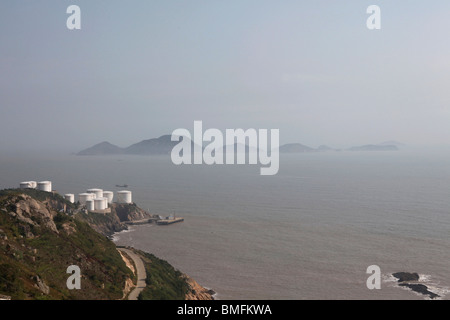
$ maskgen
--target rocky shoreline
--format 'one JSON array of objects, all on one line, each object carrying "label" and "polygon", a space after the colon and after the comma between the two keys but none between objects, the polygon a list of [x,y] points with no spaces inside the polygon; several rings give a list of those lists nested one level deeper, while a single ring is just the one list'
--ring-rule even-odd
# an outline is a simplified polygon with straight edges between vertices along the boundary
[{"label": "rocky shoreline", "polygon": [[215,300],[213,296],[217,293],[216,292],[210,289],[205,288],[200,285],[193,279],[186,275],[185,274],[189,287],[189,291],[186,295],[186,300]]},{"label": "rocky shoreline", "polygon": [[418,273],[402,272],[396,272],[391,275],[398,279],[398,284],[402,287],[406,287],[417,293],[427,296],[432,299],[435,299],[440,297],[438,294],[431,292],[427,286],[423,284],[419,283],[420,277]]},{"label": "rocky shoreline", "polygon": [[[78,209],[78,205],[70,203],[58,194],[35,190],[7,189],[0,192],[0,275],[10,282],[0,281],[0,300],[31,300],[35,299],[66,300],[118,300],[126,298],[132,288],[136,286],[148,289],[142,300],[158,299],[163,300],[213,300],[214,292],[201,286],[194,280],[175,268],[167,262],[149,253],[130,248],[143,259],[146,276],[142,277],[142,267],[138,262],[135,266],[117,250],[117,244],[109,239],[111,235],[127,229],[127,222],[150,219],[154,216],[134,204],[112,204],[110,212],[102,214],[94,212],[87,214]],[[84,290],[67,290],[67,265],[75,263],[87,276],[83,277]],[[146,277],[146,285],[137,283],[137,268],[140,265],[139,281]]]},{"label": "rocky shoreline", "polygon": [[[114,235],[121,232],[129,229],[129,225],[138,224],[142,222],[157,217],[142,209],[135,204],[117,204],[115,203],[111,205],[111,213],[102,215],[98,214],[96,219],[94,214],[87,215],[79,215],[80,218],[88,223],[98,232],[106,236],[114,242]],[[186,275],[184,275],[189,286],[189,290],[185,298],[187,300],[214,300],[214,291],[201,286],[193,279]],[[136,251],[137,254],[140,254],[136,249],[130,248]]]}]

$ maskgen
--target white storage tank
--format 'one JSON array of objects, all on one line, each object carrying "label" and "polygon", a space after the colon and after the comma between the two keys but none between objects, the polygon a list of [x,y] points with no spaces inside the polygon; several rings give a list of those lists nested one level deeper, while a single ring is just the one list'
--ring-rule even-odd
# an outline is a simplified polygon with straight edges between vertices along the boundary
[{"label": "white storage tank", "polygon": [[80,194],[79,195],[79,200],[80,204],[84,205],[85,203],[86,205],[86,201],[93,200],[93,194],[91,193],[82,193]]},{"label": "white storage tank", "polygon": [[26,182],[21,182],[20,184],[20,188],[23,189],[32,189],[36,188],[37,184],[35,181],[24,181]]},{"label": "white storage tank", "polygon": [[131,191],[123,190],[117,192],[117,202],[120,203],[132,203],[132,193]]},{"label": "white storage tank", "polygon": [[51,192],[52,190],[52,182],[50,181],[42,181],[37,183],[38,190],[44,191],[47,192]]},{"label": "white storage tank", "polygon": [[94,201],[94,206],[95,210],[103,210],[107,209],[107,199],[105,198],[96,198],[92,201]]},{"label": "white storage tank", "polygon": [[104,197],[102,198],[104,202],[104,206],[106,210],[109,206],[108,198]]},{"label": "white storage tank", "polygon": [[103,197],[106,198],[109,204],[113,203],[114,193],[111,191],[103,191]]},{"label": "white storage tank", "polygon": [[76,202],[75,201],[75,195],[73,194],[65,194],[64,198],[68,201],[72,203]]},{"label": "white storage tank", "polygon": [[93,189],[89,189],[88,188],[87,193],[91,193],[95,195],[94,198],[102,198],[103,196],[103,190],[101,189],[95,188],[91,188]]},{"label": "white storage tank", "polygon": [[31,188],[31,184],[28,182],[21,182],[20,185],[20,189],[24,189]]},{"label": "white storage tank", "polygon": [[95,207],[94,200],[90,199],[92,200],[86,200],[85,205],[86,205],[86,209],[89,211],[94,211],[95,209]]}]

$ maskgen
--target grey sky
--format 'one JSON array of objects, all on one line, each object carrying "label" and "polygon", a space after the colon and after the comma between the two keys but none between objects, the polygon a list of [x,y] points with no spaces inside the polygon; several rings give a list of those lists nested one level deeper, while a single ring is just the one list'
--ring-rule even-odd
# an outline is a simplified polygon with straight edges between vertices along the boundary
[{"label": "grey sky", "polygon": [[[409,144],[448,144],[450,133],[450,18],[450,2],[446,0],[431,1],[337,1],[333,0],[303,1],[230,0],[138,1],[60,1],[2,0],[0,6],[0,149],[35,149],[52,147],[75,151],[105,140],[121,146],[169,133],[178,127],[192,130],[193,120],[202,120],[205,128],[279,128],[281,143],[300,142],[314,147],[324,143],[337,148],[394,139]],[[382,30],[372,32],[366,28],[366,8],[377,3],[382,9]],[[66,27],[66,8],[73,3],[81,7],[82,31],[69,31]]]}]

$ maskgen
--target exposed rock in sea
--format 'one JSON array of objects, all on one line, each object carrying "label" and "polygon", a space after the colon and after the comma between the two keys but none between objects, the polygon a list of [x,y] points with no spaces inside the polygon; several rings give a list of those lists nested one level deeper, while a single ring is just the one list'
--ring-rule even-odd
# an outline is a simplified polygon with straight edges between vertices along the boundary
[{"label": "exposed rock in sea", "polygon": [[427,286],[423,284],[417,283],[419,281],[420,277],[418,273],[400,272],[399,272],[391,274],[398,279],[399,285],[399,286],[406,287],[410,289],[415,292],[428,296],[432,299],[434,299],[440,297],[439,295],[429,291]]},{"label": "exposed rock in sea", "polygon": [[413,281],[418,281],[420,277],[419,278],[419,274],[415,273],[401,272],[391,274],[398,279],[398,282]]},{"label": "exposed rock in sea", "polygon": [[424,295],[428,295],[431,299],[434,299],[440,297],[440,296],[430,291],[429,291],[427,286],[422,284],[421,284],[402,283],[399,285],[402,286],[407,287],[416,292],[420,293]]}]

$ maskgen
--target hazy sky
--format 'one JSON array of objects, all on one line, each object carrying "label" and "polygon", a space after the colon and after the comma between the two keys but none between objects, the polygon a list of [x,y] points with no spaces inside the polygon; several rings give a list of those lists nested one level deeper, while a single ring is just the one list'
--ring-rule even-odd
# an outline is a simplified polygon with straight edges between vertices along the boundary
[{"label": "hazy sky", "polygon": [[[204,128],[257,128],[280,129],[281,143],[298,142],[315,147],[322,144],[339,147],[396,140],[409,144],[450,144],[450,0],[423,1],[401,0],[391,1],[336,0],[294,1],[238,0],[167,0],[93,1],[1,0],[0,6],[0,148],[3,152],[9,148],[22,149],[57,148],[74,152],[105,140],[123,147],[139,141],[170,133],[177,128],[192,129],[194,120],[203,120]],[[371,3],[381,6],[382,30],[368,30],[366,9]],[[81,7],[81,30],[71,31],[66,28],[67,8],[71,3]]]}]

